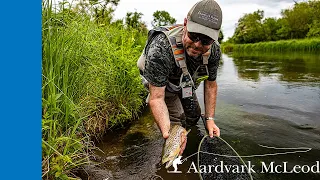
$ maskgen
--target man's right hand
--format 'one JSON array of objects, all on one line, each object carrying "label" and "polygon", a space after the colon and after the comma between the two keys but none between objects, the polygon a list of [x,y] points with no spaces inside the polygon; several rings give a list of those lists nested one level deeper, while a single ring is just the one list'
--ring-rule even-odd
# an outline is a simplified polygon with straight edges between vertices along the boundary
[{"label": "man's right hand", "polygon": [[165,87],[158,87],[154,86],[151,84],[149,84],[150,95],[149,104],[150,108],[152,112],[156,122],[161,132],[164,139],[167,139],[169,136],[170,124],[169,113],[164,99],[165,95]]},{"label": "man's right hand", "polygon": [[167,139],[169,136],[169,131],[164,131],[166,132],[162,132],[162,135],[164,139]]}]

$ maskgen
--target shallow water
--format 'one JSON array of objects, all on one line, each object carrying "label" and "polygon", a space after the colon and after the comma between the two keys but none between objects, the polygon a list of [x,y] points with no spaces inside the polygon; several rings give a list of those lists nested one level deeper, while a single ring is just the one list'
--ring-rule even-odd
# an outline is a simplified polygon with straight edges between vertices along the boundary
[{"label": "shallow water", "polygon": [[[320,173],[261,173],[262,163],[268,165],[272,162],[276,165],[283,166],[286,161],[289,170],[296,165],[306,165],[310,167],[320,161],[320,55],[289,53],[291,54],[241,54],[223,55],[218,74],[218,95],[216,111],[216,124],[221,128],[221,137],[227,141],[241,156],[245,156],[269,154],[268,156],[250,157],[243,158],[246,164],[249,162],[255,166],[256,173],[252,174],[255,179],[320,179]],[[147,109],[143,117],[126,129],[116,134],[112,133],[107,134],[103,142],[99,146],[104,153],[99,152],[101,165],[110,172],[108,179],[199,179],[199,175],[191,171],[187,174],[192,162],[197,162],[196,152],[202,136],[205,132],[201,121],[189,132],[187,147],[183,155],[183,159],[191,155],[183,164],[178,166],[182,174],[170,174],[164,167],[160,166],[160,162],[163,140]],[[309,152],[288,153],[296,150],[280,149],[272,149],[269,147],[290,148],[312,148]],[[202,85],[197,92],[200,102],[203,101]],[[277,155],[272,155],[276,153],[284,153]],[[281,167],[277,170],[284,171]]]}]

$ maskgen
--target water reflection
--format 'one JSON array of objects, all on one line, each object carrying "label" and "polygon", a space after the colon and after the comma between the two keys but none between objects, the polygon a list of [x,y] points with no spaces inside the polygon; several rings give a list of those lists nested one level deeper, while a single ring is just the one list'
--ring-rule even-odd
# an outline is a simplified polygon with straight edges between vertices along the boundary
[{"label": "water reflection", "polygon": [[[260,144],[275,147],[308,147],[313,149],[310,152],[279,156],[269,156],[263,157],[245,158],[245,161],[251,161],[258,166],[260,162],[275,162],[279,164],[286,161],[290,166],[307,164],[311,165],[320,159],[320,80],[320,56],[316,54],[294,54],[241,54],[223,55],[218,74],[218,95],[216,111],[216,122],[221,130],[221,136],[235,148],[239,154],[244,155],[263,154],[270,153],[270,149],[262,148],[257,145]],[[254,175],[254,179],[320,179],[320,174],[264,174],[258,173]],[[198,92],[199,102],[203,100],[202,86]]]},{"label": "water reflection", "polygon": [[[277,156],[271,156],[248,158],[244,158],[245,161],[250,161],[258,166],[262,162],[280,164],[287,161],[289,167],[296,165],[313,165],[316,161],[320,161],[320,56],[307,54],[234,54],[230,55],[223,55],[218,72],[218,94],[216,112],[216,122],[221,130],[221,136],[241,155],[268,154],[266,153],[283,152],[273,149],[262,148],[259,144],[271,147],[305,147],[312,148],[312,151],[306,153],[288,154]],[[99,146],[104,152],[104,167],[111,171],[112,177],[110,179],[182,179],[199,180],[198,175],[185,173],[179,174],[169,174],[165,168],[160,166],[161,153],[163,142],[162,136],[155,125],[150,110],[127,129],[112,136],[107,134],[105,141]],[[297,180],[304,179],[320,179],[320,174],[305,173],[294,174],[255,173],[254,179],[270,180],[283,179]],[[188,142],[183,157],[188,157],[197,151],[201,132],[205,132],[203,124],[199,121],[198,126],[193,128],[188,136]],[[187,172],[190,167],[191,162],[197,162],[196,156],[192,156],[186,162],[179,166],[179,170]],[[202,84],[197,93],[202,110],[204,110]]]},{"label": "water reflection", "polygon": [[274,76],[278,77],[280,81],[293,82],[319,82],[320,78],[320,54],[294,53],[238,53],[234,53],[229,55],[229,56],[233,58],[234,62],[238,69],[239,77],[248,80],[259,81],[261,76],[265,76],[266,77],[270,76]]},{"label": "water reflection", "polygon": [[320,125],[320,95],[320,56],[317,54],[292,54],[292,56],[285,54],[234,54],[228,55],[223,55],[223,64],[220,65],[218,78],[219,90],[218,99],[234,105],[239,105],[249,112],[253,113],[257,113],[287,120],[292,122],[299,126],[311,126],[316,127]]}]

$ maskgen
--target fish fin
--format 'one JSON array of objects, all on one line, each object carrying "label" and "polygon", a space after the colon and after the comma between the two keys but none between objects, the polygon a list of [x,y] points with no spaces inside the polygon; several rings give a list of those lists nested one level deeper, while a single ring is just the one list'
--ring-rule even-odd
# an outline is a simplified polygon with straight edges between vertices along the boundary
[{"label": "fish fin", "polygon": [[178,154],[176,155],[169,161],[167,163],[165,168],[167,169],[172,165],[174,160],[178,157]]},{"label": "fish fin", "polygon": [[162,160],[162,164],[164,164],[170,160],[167,158],[166,158]]},{"label": "fish fin", "polygon": [[192,130],[190,129],[189,129],[186,134],[187,137],[188,133]]},{"label": "fish fin", "polygon": [[173,160],[169,160],[171,161],[168,161],[165,167],[167,169],[173,164]]}]

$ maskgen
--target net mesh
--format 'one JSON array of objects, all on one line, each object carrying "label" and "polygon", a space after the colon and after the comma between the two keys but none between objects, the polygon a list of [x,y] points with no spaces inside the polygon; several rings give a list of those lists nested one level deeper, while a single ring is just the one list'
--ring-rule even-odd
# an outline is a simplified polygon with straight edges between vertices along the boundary
[{"label": "net mesh", "polygon": [[231,147],[225,141],[218,137],[209,138],[209,136],[205,136],[202,140],[199,146],[198,161],[198,166],[200,177],[201,179],[206,180],[212,179],[219,180],[248,180],[252,179],[251,175],[249,174],[247,169],[243,161]]}]

